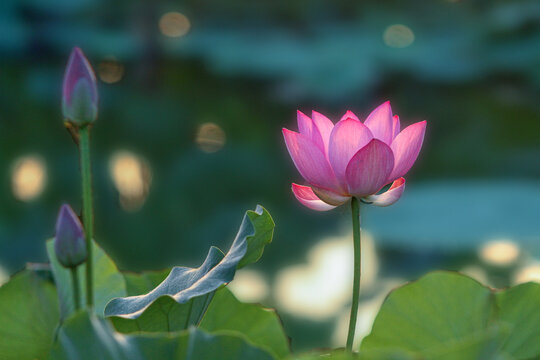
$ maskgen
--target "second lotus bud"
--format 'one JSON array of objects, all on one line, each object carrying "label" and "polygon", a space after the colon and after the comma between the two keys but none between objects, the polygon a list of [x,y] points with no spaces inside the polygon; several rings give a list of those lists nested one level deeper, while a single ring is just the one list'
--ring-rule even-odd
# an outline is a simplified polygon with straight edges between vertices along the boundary
[{"label": "second lotus bud", "polygon": [[70,206],[64,203],[61,208],[57,219],[56,228],[56,236],[54,242],[55,253],[58,260],[64,267],[73,268],[79,265],[85,261],[87,257],[86,242],[82,225],[79,219]]}]

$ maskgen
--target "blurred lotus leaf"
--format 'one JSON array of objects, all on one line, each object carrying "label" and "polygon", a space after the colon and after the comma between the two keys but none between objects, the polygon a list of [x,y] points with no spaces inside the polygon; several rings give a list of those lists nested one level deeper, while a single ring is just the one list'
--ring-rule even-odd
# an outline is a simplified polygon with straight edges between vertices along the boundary
[{"label": "blurred lotus leaf", "polygon": [[64,323],[58,333],[58,340],[51,353],[49,359],[60,360],[93,360],[97,359],[106,360],[130,360],[163,359],[193,360],[200,359],[231,359],[246,360],[250,359],[271,360],[274,358],[269,353],[248,343],[241,334],[229,333],[210,334],[195,328],[190,329],[174,335],[164,334],[144,334],[135,336],[116,333],[108,321],[86,312],[78,312]]},{"label": "blurred lotus leaf", "polygon": [[58,306],[54,286],[49,282],[45,280],[36,272],[25,270],[12,277],[10,281],[0,287],[0,358],[4,360],[18,360],[43,359],[52,345],[55,331],[59,318]]},{"label": "blurred lotus leaf", "polygon": [[434,359],[492,359],[496,358],[531,359],[540,357],[540,284],[526,283],[506,290],[494,290],[484,286],[471,278],[457,273],[437,271],[426,275],[416,281],[394,290],[384,302],[375,320],[371,334],[361,343],[361,352],[385,349],[400,349],[414,353],[421,358]]}]

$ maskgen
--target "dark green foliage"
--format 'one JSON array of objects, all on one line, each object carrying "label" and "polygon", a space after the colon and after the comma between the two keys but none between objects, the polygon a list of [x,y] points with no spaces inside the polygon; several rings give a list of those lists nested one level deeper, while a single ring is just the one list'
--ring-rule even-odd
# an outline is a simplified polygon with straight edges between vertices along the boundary
[{"label": "dark green foliage", "polygon": [[0,287],[0,360],[25,360],[44,359],[52,346],[54,334],[59,322],[58,302],[54,286],[34,272],[26,270],[14,276],[8,283]]},{"label": "dark green foliage", "polygon": [[267,360],[273,360],[272,356],[263,350],[249,344],[241,334],[228,333],[210,334],[195,328],[170,335],[166,333],[138,335],[125,335],[116,333],[111,325],[107,320],[97,317],[93,314],[81,311],[67,320],[60,329],[57,342],[50,355],[49,360],[143,360],[147,359],[182,360],[218,359],[229,360],[250,360],[254,359]]}]

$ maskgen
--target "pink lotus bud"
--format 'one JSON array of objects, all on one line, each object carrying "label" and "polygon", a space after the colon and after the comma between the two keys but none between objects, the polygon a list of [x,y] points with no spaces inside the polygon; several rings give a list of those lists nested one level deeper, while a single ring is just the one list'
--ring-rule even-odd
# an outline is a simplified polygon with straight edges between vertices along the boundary
[{"label": "pink lotus bud", "polygon": [[80,126],[86,125],[92,122],[97,118],[98,106],[98,97],[96,79],[93,69],[84,55],[80,48],[76,47],[71,52],[65,72],[64,76],[63,85],[62,108],[64,117],[73,124]]},{"label": "pink lotus bud", "polygon": [[[349,111],[334,125],[327,117],[314,111],[311,118],[299,111],[298,116],[299,133],[283,128],[283,133],[289,153],[296,167],[309,186],[292,184],[292,190],[296,198],[304,205],[314,210],[323,211],[332,209],[344,203],[351,197],[355,197],[378,206],[388,206],[398,201],[404,191],[405,183],[404,176],[410,169],[418,157],[424,138],[426,121],[415,123],[400,131],[400,120],[398,116],[393,116],[389,101],[385,102],[374,110],[363,123],[353,112]],[[393,184],[383,194],[378,193],[389,183]]]},{"label": "pink lotus bud", "polygon": [[57,219],[56,228],[56,236],[54,242],[55,253],[58,260],[64,267],[73,268],[79,265],[85,261],[87,257],[86,243],[82,225],[79,219],[70,206],[64,203],[61,208]]}]

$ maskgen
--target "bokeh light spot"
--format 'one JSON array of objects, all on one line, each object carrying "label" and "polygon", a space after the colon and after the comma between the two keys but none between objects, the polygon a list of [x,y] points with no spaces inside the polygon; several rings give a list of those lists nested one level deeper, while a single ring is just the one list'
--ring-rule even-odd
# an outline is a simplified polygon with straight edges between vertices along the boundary
[{"label": "bokeh light spot", "polygon": [[185,35],[190,31],[191,24],[188,18],[184,15],[178,12],[167,12],[160,18],[159,23],[159,28],[162,34],[169,37],[180,37]]},{"label": "bokeh light spot", "polygon": [[101,81],[110,84],[116,83],[122,79],[124,74],[124,66],[114,58],[112,56],[111,58],[105,59],[100,62],[98,66],[98,75]]},{"label": "bokeh light spot", "polygon": [[142,206],[147,198],[152,178],[151,171],[148,163],[133,153],[126,151],[120,151],[112,156],[109,165],[110,172],[115,186],[119,193],[120,199],[120,204],[123,209],[127,211],[136,211]]},{"label": "bokeh light spot", "polygon": [[474,265],[470,265],[463,268],[459,270],[459,272],[472,278],[484,285],[490,285],[488,274],[482,267]]},{"label": "bokeh light spot", "polygon": [[[380,281],[379,282],[377,287],[381,290],[370,299],[360,303],[358,309],[358,316],[353,343],[353,348],[359,348],[362,340],[365,337],[370,333],[377,314],[382,304],[386,298],[389,292],[399,286],[403,285],[406,281],[403,279],[391,279],[393,278]],[[345,308],[339,316],[332,338],[333,345],[336,347],[341,347],[345,346],[348,333],[348,328],[350,316],[350,309]]]},{"label": "bokeh light spot", "polygon": [[408,27],[404,25],[400,24],[396,24],[390,26],[386,28],[383,34],[383,40],[386,45],[390,47],[397,48],[404,48],[409,46],[415,41],[415,36],[412,30]]},{"label": "bokeh light spot", "polygon": [[243,269],[236,272],[234,279],[228,286],[228,287],[240,301],[251,303],[263,301],[269,294],[269,286],[263,275],[259,272],[254,270],[247,270]]},{"label": "bokeh light spot", "polygon": [[16,160],[12,168],[12,190],[15,197],[20,200],[25,201],[30,201],[36,198],[42,193],[46,183],[47,175],[45,163],[39,156],[30,155],[28,156],[24,156]]},{"label": "bokeh light spot", "polygon": [[502,239],[500,240],[495,240],[487,242],[480,248],[479,253],[479,257],[486,263],[490,265],[497,266],[509,266],[513,264],[518,258],[520,254],[520,250],[518,245],[514,242],[510,240]]},{"label": "bokeh light spot", "polygon": [[7,271],[0,265],[0,286],[7,282],[9,279],[9,275]]},{"label": "bokeh light spot", "polygon": [[204,152],[211,153],[219,151],[225,144],[226,140],[226,136],[224,130],[218,125],[210,122],[202,124],[198,129],[195,141],[198,147]]},{"label": "bokeh light spot", "polygon": [[535,282],[540,283],[540,263],[535,263],[528,265],[521,268],[514,274],[513,280],[514,284],[519,284],[529,282]]},{"label": "bokeh light spot", "polygon": [[[353,269],[353,246],[350,236],[326,239],[315,245],[308,254],[308,264],[291,266],[279,271],[276,277],[275,296],[280,308],[294,315],[315,320],[325,320],[339,313],[348,302],[352,293]],[[362,234],[362,269],[361,286],[363,290],[368,289],[374,282],[378,268],[378,264],[372,238],[366,234]]]}]

